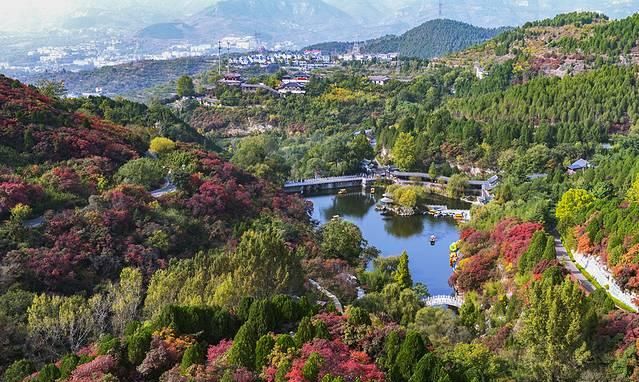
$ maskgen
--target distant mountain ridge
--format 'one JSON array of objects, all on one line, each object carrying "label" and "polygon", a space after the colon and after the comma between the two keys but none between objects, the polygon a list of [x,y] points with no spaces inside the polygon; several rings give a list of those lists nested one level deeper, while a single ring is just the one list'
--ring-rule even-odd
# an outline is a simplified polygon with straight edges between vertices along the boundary
[{"label": "distant mountain ridge", "polygon": [[[457,21],[445,19],[438,19],[428,21],[398,36],[389,35],[366,41],[360,46],[363,53],[384,53],[399,52],[403,57],[431,58],[462,50],[470,46],[484,42],[509,29],[507,28],[483,28]],[[309,46],[305,49],[319,49],[344,53],[352,47],[353,43],[349,42],[329,42]]]},{"label": "distant mountain ridge", "polygon": [[160,39],[183,39],[193,32],[193,27],[187,24],[178,22],[172,23],[160,23],[151,25],[138,32],[137,37],[143,38]]}]

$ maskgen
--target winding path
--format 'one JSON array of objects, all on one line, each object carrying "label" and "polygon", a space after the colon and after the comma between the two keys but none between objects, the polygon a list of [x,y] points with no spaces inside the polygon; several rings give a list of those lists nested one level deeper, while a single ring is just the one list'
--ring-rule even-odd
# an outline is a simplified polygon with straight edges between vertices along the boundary
[{"label": "winding path", "polygon": [[344,311],[343,307],[337,296],[336,296],[332,293],[323,287],[317,282],[315,280],[309,279],[309,283],[332,301],[336,309],[339,313],[343,313]]},{"label": "winding path", "polygon": [[554,235],[556,256],[559,261],[569,272],[572,278],[576,280],[582,287],[587,293],[592,293],[596,289],[594,285],[584,276],[570,257],[559,236]]},{"label": "winding path", "polygon": [[[168,194],[172,193],[177,191],[177,187],[169,180],[167,178],[164,185],[160,188],[155,190],[149,191],[150,195],[156,199]],[[32,219],[24,221],[23,224],[24,228],[32,229],[41,227],[45,222],[45,217],[43,215]]]}]

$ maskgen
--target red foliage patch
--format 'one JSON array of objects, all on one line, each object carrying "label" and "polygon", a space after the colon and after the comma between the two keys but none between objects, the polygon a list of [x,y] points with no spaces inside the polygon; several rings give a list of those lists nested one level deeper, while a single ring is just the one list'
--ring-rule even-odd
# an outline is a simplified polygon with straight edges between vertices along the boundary
[{"label": "red foliage patch", "polygon": [[462,291],[478,290],[484,282],[488,281],[494,274],[495,265],[498,255],[494,247],[490,249],[482,250],[480,253],[474,256],[464,259],[455,273],[454,272],[449,281],[450,285],[456,285],[459,290]]},{"label": "red foliage patch", "polygon": [[633,313],[628,313],[620,310],[616,310],[609,313],[601,322],[598,329],[598,336],[613,338],[621,334],[623,337],[616,350],[621,351],[625,350],[628,346],[633,345],[639,340],[639,314]]},{"label": "red foliage patch", "polygon": [[[349,349],[346,345],[339,340],[330,341],[322,339],[316,339],[311,342],[304,344],[298,357],[294,359],[290,372],[286,375],[288,382],[306,382],[302,372],[305,363],[311,354],[316,353],[322,358],[318,379],[321,380],[324,375],[340,376],[347,381],[359,380],[363,382],[384,381],[384,375],[366,353]],[[268,382],[272,382],[271,373],[266,372]]]},{"label": "red foliage patch", "polygon": [[87,363],[80,365],[73,371],[68,381],[71,382],[98,382],[103,380],[104,376],[110,372],[115,370],[117,366],[117,361],[113,356],[107,355],[102,355]]},{"label": "red foliage patch", "polygon": [[0,218],[8,216],[10,210],[18,204],[24,204],[29,205],[40,200],[43,197],[44,193],[42,189],[39,185],[33,185],[26,182],[15,176],[0,176]]},{"label": "red foliage patch", "polygon": [[540,223],[528,222],[521,223],[515,219],[505,219],[496,226],[491,236],[494,243],[500,246],[502,257],[509,263],[516,263],[521,255],[526,251],[535,232],[544,229]]}]

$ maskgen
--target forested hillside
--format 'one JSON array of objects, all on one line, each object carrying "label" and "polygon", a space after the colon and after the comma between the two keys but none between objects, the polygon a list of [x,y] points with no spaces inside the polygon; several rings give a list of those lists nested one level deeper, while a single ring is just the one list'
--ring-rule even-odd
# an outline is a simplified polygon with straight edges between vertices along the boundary
[{"label": "forested hillside", "polygon": [[[401,56],[426,59],[445,55],[449,53],[459,51],[476,44],[481,43],[493,37],[506,30],[508,28],[487,29],[456,21],[444,19],[437,19],[428,21],[419,26],[412,29],[399,36],[389,35],[365,41],[361,46],[362,51],[366,53],[394,53],[399,52]],[[336,53],[344,53],[352,49],[353,43],[339,42],[330,42],[313,45],[305,49],[320,49],[327,52]]]},{"label": "forested hillside", "polygon": [[[0,76],[0,372],[4,382],[156,381],[321,382],[638,381],[639,212],[639,69],[634,63],[636,16],[614,21],[595,13],[572,13],[525,25],[482,44],[427,65],[421,60],[406,60],[398,76],[379,86],[367,78],[388,68],[381,64],[350,63],[312,76],[304,94],[277,97],[269,92],[242,92],[237,88],[217,84],[210,92],[219,102],[210,107],[188,97],[170,107],[97,97],[64,100],[45,87],[40,90]],[[310,220],[311,203],[282,191],[284,180],[359,174],[365,159],[423,174],[385,188],[392,180],[374,184],[401,206],[423,204],[429,190],[442,188],[453,198],[474,198],[469,220],[461,224],[449,278],[461,306],[455,309],[427,306],[428,286],[413,281],[407,252],[385,258],[365,240],[358,226],[336,216],[323,225]],[[483,200],[467,193],[470,179],[487,179],[495,174],[499,178]],[[282,71],[250,79],[277,87],[289,73]],[[216,73],[205,73],[193,79],[199,86],[217,83]],[[265,127],[239,137],[226,132],[257,125]],[[555,71],[568,62],[572,70]]]},{"label": "forested hillside", "polygon": [[76,72],[67,71],[41,74],[37,73],[24,75],[19,79],[25,82],[34,84],[42,80],[63,81],[69,92],[76,95],[81,95],[85,93],[95,93],[97,88],[104,94],[126,96],[133,99],[144,99],[142,92],[147,89],[171,81],[175,81],[181,75],[193,75],[209,69],[212,65],[210,58],[201,57],[157,61],[142,61]]},{"label": "forested hillside", "polygon": [[429,21],[399,36],[393,37],[391,36],[365,42],[364,51],[372,53],[380,53],[399,52],[401,56],[421,58],[425,59],[442,56],[452,52],[460,51],[468,47],[485,41],[497,35],[505,30],[504,28],[490,29],[482,28],[456,21],[443,19]]}]

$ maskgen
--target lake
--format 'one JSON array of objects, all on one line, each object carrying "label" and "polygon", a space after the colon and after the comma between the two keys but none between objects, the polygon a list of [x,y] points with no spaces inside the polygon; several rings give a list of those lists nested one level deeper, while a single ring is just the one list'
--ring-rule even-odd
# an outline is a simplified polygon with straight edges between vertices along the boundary
[{"label": "lake", "polygon": [[[373,246],[380,250],[382,256],[397,256],[405,249],[409,256],[409,265],[413,281],[425,283],[431,295],[452,294],[453,290],[448,284],[448,279],[452,272],[449,263],[449,245],[460,238],[458,227],[453,219],[424,215],[403,217],[399,216],[383,217],[374,207],[382,195],[378,194],[373,195],[359,191],[353,191],[345,195],[326,194],[306,197],[314,206],[312,218],[324,224],[336,215],[359,226],[365,239]],[[433,195],[428,204],[446,205],[451,208],[468,209],[468,204],[462,202]],[[429,241],[431,235],[435,235],[437,239],[435,246],[431,246]]]}]

